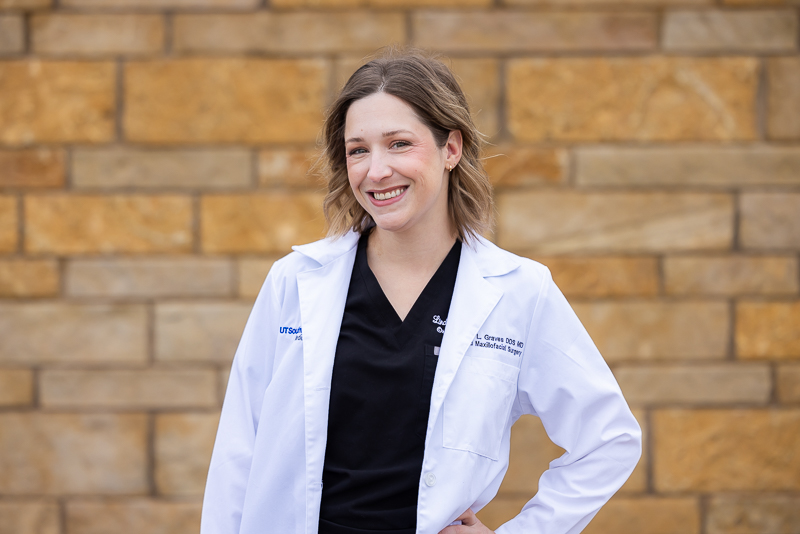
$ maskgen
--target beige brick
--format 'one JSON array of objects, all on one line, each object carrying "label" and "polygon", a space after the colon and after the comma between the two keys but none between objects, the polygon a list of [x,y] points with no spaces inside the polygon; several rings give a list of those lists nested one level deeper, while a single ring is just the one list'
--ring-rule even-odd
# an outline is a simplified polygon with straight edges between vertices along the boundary
[{"label": "beige brick", "polygon": [[778,399],[783,403],[796,403],[800,402],[800,364],[780,365],[777,370],[776,386]]},{"label": "beige brick", "polygon": [[34,303],[0,304],[0,358],[1,362],[30,364],[51,363],[78,364],[82,363],[111,365],[116,364],[136,364],[145,363],[147,359],[147,337],[146,312],[142,306],[130,305],[48,303]]},{"label": "beige brick", "polygon": [[800,96],[800,57],[780,57],[767,59],[767,134],[772,139],[800,139]]},{"label": "beige brick", "polygon": [[124,188],[133,187],[173,189],[220,189],[246,187],[252,184],[252,157],[249,150],[240,148],[182,150],[142,149],[123,147],[89,149],[78,149],[73,152],[71,165],[73,186],[80,188]]},{"label": "beige brick", "polygon": [[0,9],[34,9],[50,7],[52,4],[52,0],[0,0]]},{"label": "beige brick", "polygon": [[575,6],[586,7],[596,6],[603,7],[613,6],[634,7],[673,6],[706,6],[713,5],[714,0],[502,0],[503,4],[511,6],[538,6],[571,7]]},{"label": "beige brick", "polygon": [[746,193],[741,196],[740,203],[741,216],[740,221],[740,241],[744,247],[757,249],[780,248],[800,249],[800,193],[783,193]]},{"label": "beige brick", "polygon": [[412,24],[415,45],[425,48],[457,52],[558,51],[593,50],[653,50],[657,45],[657,25],[655,15],[650,13],[626,13],[620,12],[592,13],[566,12],[562,13],[511,11],[466,12],[450,11],[421,11],[413,14]]},{"label": "beige brick", "polygon": [[703,256],[701,257],[667,257],[664,261],[664,281],[666,293],[676,295],[708,295],[735,296],[752,294],[775,295],[798,293],[800,281],[797,257],[763,256]]},{"label": "beige brick", "polygon": [[466,59],[453,59],[450,66],[459,81],[460,85],[466,96],[475,125],[483,133],[491,137],[498,134],[500,114],[499,106],[500,94],[500,78],[498,61],[491,59],[464,58]]},{"label": "beige brick", "polygon": [[[0,406],[4,407],[11,406],[21,406],[30,405],[33,401],[33,373],[27,369],[4,369],[0,368]],[[2,534],[2,527],[0,527],[0,534]]]},{"label": "beige brick", "polygon": [[161,303],[156,305],[155,320],[155,352],[157,360],[167,362],[190,361],[216,362],[226,364],[231,362],[252,306],[247,302],[230,302],[196,303]]},{"label": "beige brick", "polygon": [[406,9],[423,7],[449,7],[453,8],[472,7],[488,7],[492,5],[492,0],[272,0],[269,6],[280,9],[289,8],[348,9],[365,7],[384,8],[399,8]]},{"label": "beige brick", "polygon": [[579,185],[600,186],[640,186],[721,187],[726,188],[751,185],[800,185],[800,148],[794,147],[761,146],[743,147],[672,147],[638,148],[606,147],[579,148],[576,152],[576,180]]},{"label": "beige brick", "polygon": [[121,501],[68,501],[66,509],[66,529],[68,534],[107,534],[113,532],[120,532],[159,534],[196,534],[200,529],[200,520],[201,504],[197,502],[169,502],[147,499],[137,499]]},{"label": "beige brick", "polygon": [[192,9],[235,10],[248,10],[256,8],[262,4],[262,0],[59,0],[60,6],[73,8],[131,9],[144,10],[167,9],[171,8],[180,9],[188,8]]},{"label": "beige brick", "polygon": [[486,150],[486,156],[483,161],[484,167],[490,178],[495,188],[526,187],[540,185],[554,185],[563,183],[566,179],[567,169],[567,154],[565,150],[513,145],[492,147]]},{"label": "beige brick", "polygon": [[561,456],[565,451],[550,440],[545,431],[539,418],[529,415],[519,419],[512,427],[509,469],[498,492],[502,494],[515,493],[523,493],[532,497],[538,489],[538,482],[541,475],[548,467],[550,462]]},{"label": "beige brick", "polygon": [[642,454],[640,459],[634,470],[628,479],[619,490],[619,495],[634,495],[646,492],[648,488],[648,471],[650,463],[649,452],[649,437],[647,416],[644,410],[634,408],[632,412],[638,423],[642,432]]},{"label": "beige brick", "polygon": [[111,141],[114,135],[115,68],[112,62],[82,62],[68,61],[48,62],[33,60],[0,62],[0,93],[3,97],[0,101],[0,143],[11,145],[54,142],[79,142],[94,143]]},{"label": "beige brick", "polygon": [[501,525],[517,515],[531,496],[524,496],[522,497],[513,495],[499,494],[485,507],[476,514],[481,522],[485,524],[489,529],[496,530]]},{"label": "beige brick", "polygon": [[155,424],[155,481],[157,490],[160,495],[189,496],[202,496],[204,488],[219,418],[219,413],[171,413],[158,415]]},{"label": "beige brick", "polygon": [[326,62],[319,60],[275,60],[248,58],[232,59],[194,59],[130,62],[125,66],[125,90],[124,121],[126,138],[131,141],[154,143],[190,143],[233,142],[250,143],[287,142],[313,142],[320,128],[328,78]]},{"label": "beige brick", "polygon": [[19,14],[0,14],[0,55],[23,53],[25,46],[24,23],[23,16]]},{"label": "beige brick", "polygon": [[17,248],[18,240],[18,222],[17,199],[12,196],[6,196],[0,195],[0,252],[9,252],[13,251]]},{"label": "beige brick", "polygon": [[46,501],[22,500],[5,500],[0,503],[0,534],[61,534],[60,525],[60,513],[57,503]]},{"label": "beige brick", "polygon": [[166,258],[165,257],[140,259],[78,259],[68,262],[65,277],[65,290],[69,296],[90,297],[100,296],[149,298],[156,297],[219,296],[228,296],[232,295],[233,266],[230,260],[218,258],[176,257]]},{"label": "beige brick", "polygon": [[722,0],[722,4],[726,6],[761,6],[759,7],[768,6],[777,6],[797,4],[797,0]]},{"label": "beige brick", "polygon": [[53,260],[41,260],[15,258],[6,260],[0,259],[0,297],[34,297],[55,296],[59,291],[59,275],[57,263]]},{"label": "beige brick", "polygon": [[276,187],[318,189],[322,189],[324,185],[320,177],[311,171],[317,157],[316,151],[312,149],[292,148],[267,148],[260,151],[258,157],[258,177],[259,185],[266,187]]},{"label": "beige brick", "polygon": [[201,239],[203,251],[211,253],[230,253],[257,252],[272,253],[289,251],[290,246],[305,243],[323,237],[324,219],[322,213],[322,195],[309,193],[285,194],[231,195],[206,196],[201,199]]},{"label": "beige brick", "polygon": [[254,299],[258,294],[271,267],[278,258],[277,256],[263,258],[243,258],[238,261],[238,289],[237,293],[241,297]]},{"label": "beige brick", "polygon": [[705,531],[709,534],[793,534],[800,523],[800,497],[793,495],[723,495],[712,497],[708,507],[706,527]]},{"label": "beige brick", "polygon": [[107,14],[48,13],[34,15],[31,20],[31,42],[33,51],[38,54],[49,55],[85,55],[94,56],[155,54],[163,51],[164,41],[164,30],[163,19],[160,15],[137,14],[127,14],[123,15]]},{"label": "beige brick", "polygon": [[604,357],[610,361],[640,360],[638,361],[721,359],[725,357],[729,335],[729,313],[727,305],[721,302],[690,301],[686,302],[630,301],[577,303],[573,307]]},{"label": "beige brick", "polygon": [[174,46],[176,50],[184,52],[251,52],[290,53],[371,52],[380,47],[395,43],[402,43],[405,39],[404,17],[399,13],[362,11],[364,12],[326,13],[300,12],[281,13],[265,12],[241,14],[189,14],[176,16]]},{"label": "beige brick", "polygon": [[64,151],[60,149],[44,148],[6,151],[0,149],[0,167],[3,171],[0,175],[0,187],[23,188],[39,188],[62,187],[65,180]]},{"label": "beige brick", "polygon": [[744,359],[795,359],[800,358],[800,300],[793,302],[738,302],[736,308],[736,333],[735,338],[737,357]]},{"label": "beige brick", "polygon": [[704,405],[741,403],[764,404],[769,401],[771,393],[771,370],[767,365],[713,364],[702,365],[632,366],[615,367],[614,372],[627,401],[633,405],[694,404]]},{"label": "beige brick", "polygon": [[83,494],[128,495],[147,492],[147,424],[145,415],[135,414],[118,415],[104,414],[50,414],[25,412],[27,413],[0,413],[0,492],[11,495],[43,494],[48,495],[79,495]]},{"label": "beige brick", "polygon": [[643,296],[656,296],[659,290],[658,265],[656,258],[640,257],[541,257],[533,254],[532,259],[541,262],[549,268],[557,285],[568,298],[593,298]]},{"label": "beige brick", "polygon": [[800,486],[800,455],[794,454],[800,447],[800,410],[674,410],[656,411],[653,416],[654,472],[655,489],[660,492],[691,491],[705,492],[722,491],[736,491],[799,490]]},{"label": "beige brick", "polygon": [[734,51],[768,52],[789,51],[797,50],[798,21],[796,13],[790,10],[726,11],[719,10],[691,11],[668,11],[665,15],[662,39],[664,48],[669,51],[729,52]]},{"label": "beige brick", "polygon": [[684,497],[674,497],[670,498],[654,497],[631,498],[615,497],[605,505],[584,530],[585,534],[602,534],[606,533],[627,534],[639,534],[645,532],[649,534],[697,534],[701,532],[700,507],[696,498]]},{"label": "beige brick", "polygon": [[156,252],[185,252],[192,248],[192,210],[190,197],[168,195],[156,196],[132,195],[125,196],[77,195],[49,196],[29,196],[25,198],[25,248],[27,252],[66,254],[127,252],[135,253]]},{"label": "beige brick", "polygon": [[134,409],[212,407],[217,405],[217,373],[211,369],[187,369],[181,370],[159,369],[141,370],[45,370],[41,372],[39,386],[41,403],[44,408],[89,408]]},{"label": "beige brick", "polygon": [[[516,139],[526,141],[560,140],[569,141],[599,141],[748,140],[756,137],[755,103],[758,74],[757,59],[731,57],[721,58],[643,57],[639,58],[571,58],[510,60],[508,64],[507,109],[509,130]],[[586,91],[587,87],[603,88],[599,90]]]},{"label": "beige brick", "polygon": [[536,190],[530,191],[499,193],[498,198],[499,215],[497,230],[499,246],[515,250],[527,250],[544,255],[597,251],[652,252],[661,251],[717,250],[730,248],[733,236],[733,204],[730,196],[721,194],[697,194],[654,192],[628,193],[589,193]]}]

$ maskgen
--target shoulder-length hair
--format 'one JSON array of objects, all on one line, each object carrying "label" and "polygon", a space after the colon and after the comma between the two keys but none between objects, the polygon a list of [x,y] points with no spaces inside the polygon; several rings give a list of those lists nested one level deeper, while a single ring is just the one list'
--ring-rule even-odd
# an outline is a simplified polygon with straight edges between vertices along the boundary
[{"label": "shoulder-length hair", "polygon": [[473,123],[466,98],[450,69],[439,60],[419,50],[392,50],[360,67],[349,79],[327,112],[323,130],[321,163],[327,184],[327,192],[323,205],[329,236],[342,236],[351,229],[361,233],[372,225],[372,218],[357,201],[350,186],[347,173],[344,132],[347,112],[353,102],[376,93],[382,92],[398,97],[411,106],[423,124],[429,128],[438,147],[444,147],[451,131],[460,130],[463,142],[462,156],[457,166],[450,171],[448,193],[448,209],[450,218],[462,241],[479,236],[489,230],[493,222],[494,210],[491,184],[481,162],[482,136]]}]

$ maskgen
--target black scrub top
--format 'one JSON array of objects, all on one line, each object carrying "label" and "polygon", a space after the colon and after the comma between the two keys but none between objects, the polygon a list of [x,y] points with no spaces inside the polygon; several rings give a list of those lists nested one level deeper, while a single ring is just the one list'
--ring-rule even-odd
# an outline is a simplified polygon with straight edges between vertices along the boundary
[{"label": "black scrub top", "polygon": [[368,265],[366,251],[369,231],[360,238],[349,287],[333,366],[319,528],[320,534],[414,534],[416,527],[416,509],[434,374],[455,283],[461,251],[461,241],[457,241],[418,298],[405,319],[401,321]]}]

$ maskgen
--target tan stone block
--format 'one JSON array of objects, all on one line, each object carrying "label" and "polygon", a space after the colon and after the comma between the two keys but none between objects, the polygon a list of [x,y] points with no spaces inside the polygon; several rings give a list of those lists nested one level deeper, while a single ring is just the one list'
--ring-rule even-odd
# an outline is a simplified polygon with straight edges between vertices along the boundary
[{"label": "tan stone block", "polygon": [[262,143],[313,142],[320,128],[327,87],[327,63],[321,60],[276,60],[249,58],[227,59],[190,59],[127,63],[125,69],[125,88],[124,121],[126,138],[131,141],[150,143],[210,143],[215,142]]},{"label": "tan stone block", "polygon": [[262,5],[262,0],[59,0],[60,6],[74,8],[128,9],[133,8],[140,10],[182,9],[187,8],[193,9],[238,10],[248,10],[256,8]]},{"label": "tan stone block", "polygon": [[48,303],[26,303],[0,304],[0,358],[0,362],[36,365],[41,363],[88,364],[141,364],[147,362],[147,321],[144,306],[130,305]]},{"label": "tan stone block", "polygon": [[800,193],[754,193],[743,193],[740,199],[740,240],[743,246],[750,248],[785,248],[800,249]]},{"label": "tan stone block", "polygon": [[5,500],[0,503],[0,534],[61,534],[60,525],[60,514],[58,504],[54,502],[27,500]]},{"label": "tan stone block", "polygon": [[24,21],[23,16],[19,14],[0,14],[0,55],[23,53],[25,46]]},{"label": "tan stone block", "polygon": [[210,296],[228,296],[232,295],[233,266],[230,260],[221,258],[175,257],[168,258],[161,257],[141,259],[81,259],[71,260],[67,265],[65,276],[66,281],[65,288],[67,295],[82,297],[108,296],[117,297],[139,297],[144,298],[163,297]]},{"label": "tan stone block", "polygon": [[322,194],[302,193],[274,193],[270,194],[227,195],[205,196],[201,199],[201,238],[203,251],[211,253],[274,252],[288,252],[291,246],[320,239],[324,234],[324,219],[321,208],[323,198]]},{"label": "tan stone block", "polygon": [[94,534],[107,534],[113,532],[147,533],[152,534],[196,534],[200,529],[201,502],[168,502],[151,499],[135,499],[122,501],[68,501],[66,509],[66,525],[67,533]]},{"label": "tan stone block", "polygon": [[800,456],[795,453],[800,447],[800,410],[666,410],[653,412],[654,482],[657,492],[695,491],[700,492],[733,491],[799,490],[800,486]]},{"label": "tan stone block", "polygon": [[721,0],[722,5],[729,6],[777,6],[797,4],[797,0]]},{"label": "tan stone block", "polygon": [[279,258],[276,256],[265,258],[243,258],[238,261],[238,295],[245,298],[254,299],[258,294],[262,286],[269,271],[274,263]]},{"label": "tan stone block", "polygon": [[434,7],[460,8],[467,7],[488,7],[492,6],[492,0],[272,0],[269,5],[274,8],[285,9],[307,8],[326,9],[347,9],[368,7],[379,8],[400,8],[404,9]]},{"label": "tan stone block", "polygon": [[258,175],[259,185],[266,187],[278,187],[316,189],[321,190],[324,186],[322,180],[311,170],[317,158],[317,153],[314,149],[288,148],[269,148],[260,150],[258,157]]},{"label": "tan stone block", "polygon": [[496,530],[503,524],[517,515],[522,509],[525,504],[532,496],[526,496],[522,497],[518,496],[499,494],[485,507],[476,514],[481,522],[491,529]]},{"label": "tan stone block", "polygon": [[658,251],[718,250],[730,248],[733,236],[733,205],[731,196],[720,194],[700,194],[653,192],[631,192],[587,193],[568,191],[534,190],[501,193],[497,196],[499,213],[497,229],[498,242],[501,247],[547,255],[595,251],[653,252]]},{"label": "tan stone block", "polygon": [[17,199],[12,196],[4,196],[0,195],[0,252],[11,252],[16,250],[18,242],[18,222]]},{"label": "tan stone block", "polygon": [[495,188],[520,187],[561,184],[565,181],[567,172],[567,154],[565,150],[511,145],[513,146],[494,146],[487,149],[483,164]]},{"label": "tan stone block", "polygon": [[46,62],[37,60],[0,62],[0,93],[3,97],[0,101],[0,143],[11,145],[54,142],[79,142],[94,143],[111,141],[114,135],[115,83],[115,68],[112,62],[61,61]]},{"label": "tan stone block", "polygon": [[192,210],[191,199],[185,196],[169,195],[154,196],[134,195],[105,196],[101,195],[56,195],[50,196],[29,196],[25,198],[25,248],[27,252],[66,254],[127,252],[135,253],[156,252],[184,252],[192,249]]},{"label": "tan stone block", "polygon": [[49,13],[34,15],[31,20],[31,43],[33,51],[38,54],[59,56],[68,55],[108,56],[123,55],[142,55],[160,53],[164,48],[164,26],[162,17],[154,14],[128,14],[122,15],[108,14]]},{"label": "tan stone block", "polygon": [[579,148],[576,152],[576,181],[579,185],[600,186],[642,186],[721,187],[726,188],[751,185],[800,185],[800,148],[773,146],[729,147],[690,147],[672,146],[668,148],[660,147],[634,148],[620,147],[593,147]]},{"label": "tan stone block", "polygon": [[669,11],[665,14],[662,38],[663,47],[669,51],[729,52],[734,51],[769,52],[794,51],[797,47],[798,22],[796,13],[789,10],[753,10],[747,11],[699,10]]},{"label": "tan stone block", "polygon": [[561,456],[565,451],[550,440],[539,418],[531,415],[527,415],[520,418],[512,427],[510,459],[508,471],[499,490],[499,494],[520,493],[533,496],[538,489],[538,481],[542,474],[548,467],[550,462]]},{"label": "tan stone block", "polygon": [[189,496],[202,496],[219,419],[219,413],[171,413],[157,415],[155,425],[155,481],[157,490],[160,495]]},{"label": "tan stone block", "polygon": [[[600,141],[747,140],[756,138],[755,100],[758,81],[758,61],[754,58],[693,58],[652,56],[639,58],[571,58],[510,60],[508,64],[507,101],[508,128],[516,139],[526,141],[560,140],[567,141]],[[602,89],[587,90],[588,86]]]},{"label": "tan stone block", "polygon": [[800,58],[794,57],[778,57],[767,59],[767,134],[772,139],[800,139],[800,96]]},{"label": "tan stone block", "polygon": [[778,400],[783,403],[796,403],[800,402],[800,364],[778,365],[776,383]]},{"label": "tan stone block", "polygon": [[250,186],[252,182],[252,156],[249,150],[241,148],[203,149],[177,149],[173,150],[116,147],[112,148],[80,148],[73,151],[71,164],[72,186],[79,188],[122,188],[133,187],[175,189],[224,189]]},{"label": "tan stone block", "polygon": [[[9,406],[21,406],[30,405],[33,401],[33,373],[27,369],[4,369],[0,368],[0,406],[4,407]],[[0,534],[2,534],[2,527],[0,527]]]},{"label": "tan stone block", "polygon": [[231,362],[252,306],[247,302],[236,302],[190,303],[160,303],[156,305],[155,318],[155,352],[157,360],[167,362],[197,361],[228,364]]},{"label": "tan stone block", "polygon": [[19,413],[0,413],[0,492],[11,495],[79,495],[84,494],[127,495],[147,492],[147,421],[145,415],[137,414],[114,415],[110,414],[49,414],[34,412]]},{"label": "tan stone block", "polygon": [[326,13],[298,12],[281,13],[267,12],[240,14],[189,14],[176,16],[174,46],[176,50],[184,52],[224,52],[228,53],[255,52],[290,53],[371,52],[380,47],[396,43],[402,43],[405,39],[405,20],[401,13],[356,11],[352,12],[330,12]]},{"label": "tan stone block", "polygon": [[746,403],[755,404],[766,404],[770,398],[772,385],[770,368],[766,365],[716,364],[702,364],[704,365],[630,366],[615,367],[614,372],[627,401],[632,405],[695,404],[705,405]]},{"label": "tan stone block", "polygon": [[3,171],[0,175],[0,187],[21,188],[38,188],[63,187],[65,179],[64,151],[60,149],[44,148],[13,150],[9,151],[5,150],[0,150],[0,167]]},{"label": "tan stone block", "polygon": [[699,534],[701,530],[701,522],[700,507],[697,499],[689,497],[648,497],[636,498],[614,497],[606,504],[584,530],[585,534],[639,534],[645,532],[649,534]]},{"label": "tan stone block", "polygon": [[500,80],[499,65],[496,59],[453,59],[450,66],[467,98],[473,120],[479,131],[491,137],[497,134],[499,130],[500,111],[499,107],[500,93]]},{"label": "tan stone block", "polygon": [[666,293],[676,295],[709,295],[732,296],[755,294],[771,295],[798,294],[800,280],[798,262],[796,257],[764,256],[703,256],[701,257],[668,257],[664,259],[664,281]]},{"label": "tan stone block", "polygon": [[642,453],[641,458],[628,479],[619,490],[618,494],[623,495],[634,495],[644,493],[648,490],[648,471],[650,463],[649,452],[649,437],[647,416],[644,410],[637,409],[633,409],[632,412],[638,423],[642,432]]},{"label": "tan stone block", "polygon": [[640,361],[721,359],[726,356],[729,334],[729,309],[725,302],[686,301],[680,302],[638,301],[600,301],[588,303],[577,303],[572,306],[607,361],[636,360]]},{"label": "tan stone block", "polygon": [[502,4],[510,6],[542,6],[565,7],[590,7],[594,6],[603,7],[613,6],[626,7],[638,7],[673,6],[709,6],[714,4],[714,0],[502,0]]},{"label": "tan stone block", "polygon": [[735,340],[737,357],[744,359],[795,359],[800,357],[800,301],[793,302],[738,302],[736,308],[736,328]]},{"label": "tan stone block", "polygon": [[31,9],[46,8],[52,6],[52,0],[0,0],[0,9]]},{"label": "tan stone block", "polygon": [[712,497],[709,503],[706,524],[706,534],[791,534],[795,532],[800,524],[800,498],[795,495],[724,495]]},{"label": "tan stone block", "polygon": [[542,257],[533,254],[532,259],[542,263],[550,269],[554,280],[563,293],[569,298],[593,298],[643,296],[654,296],[658,294],[659,288],[658,262],[655,258],[645,257]]},{"label": "tan stone block", "polygon": [[59,273],[57,264],[54,260],[13,259],[0,260],[0,297],[33,297],[56,296],[59,291]]}]

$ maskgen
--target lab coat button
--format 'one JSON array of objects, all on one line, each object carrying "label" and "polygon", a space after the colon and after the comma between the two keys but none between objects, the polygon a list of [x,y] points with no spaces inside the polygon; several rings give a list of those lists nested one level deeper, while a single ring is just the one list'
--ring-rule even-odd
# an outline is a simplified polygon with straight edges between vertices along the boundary
[{"label": "lab coat button", "polygon": [[434,486],[436,483],[436,477],[434,473],[430,472],[425,475],[424,480],[426,485],[430,487]]}]

